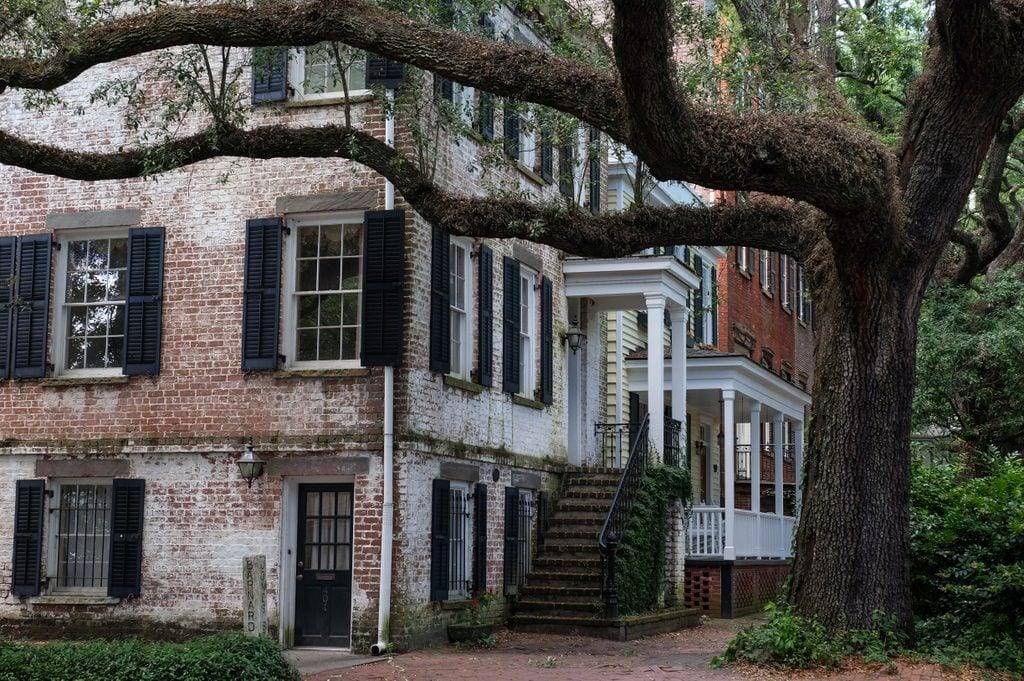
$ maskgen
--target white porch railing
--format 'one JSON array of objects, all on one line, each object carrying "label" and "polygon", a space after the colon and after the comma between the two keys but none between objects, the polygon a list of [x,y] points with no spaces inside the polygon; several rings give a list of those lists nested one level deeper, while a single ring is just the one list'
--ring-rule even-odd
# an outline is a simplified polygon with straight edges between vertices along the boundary
[{"label": "white porch railing", "polygon": [[[796,519],[792,517],[735,509],[735,554],[738,558],[783,559],[791,556],[791,548]],[[726,543],[725,526],[725,509],[720,507],[703,507],[694,507],[691,511],[686,544],[688,557],[723,557]]]}]

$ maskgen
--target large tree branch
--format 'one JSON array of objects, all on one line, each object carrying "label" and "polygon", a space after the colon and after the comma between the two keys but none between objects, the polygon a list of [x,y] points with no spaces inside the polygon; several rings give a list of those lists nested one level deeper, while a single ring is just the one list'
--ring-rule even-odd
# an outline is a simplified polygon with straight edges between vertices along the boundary
[{"label": "large tree branch", "polygon": [[499,238],[520,238],[546,244],[574,254],[601,257],[621,257],[650,246],[738,244],[797,255],[814,211],[787,204],[752,204],[743,206],[639,208],[622,213],[597,215],[560,203],[539,203],[520,199],[458,196],[435,186],[415,163],[370,134],[342,126],[295,128],[277,125],[244,130],[224,126],[152,147],[109,153],[80,152],[28,141],[0,131],[0,162],[71,179],[95,180],[132,178],[224,156],[264,159],[297,157],[345,158],[369,167],[393,182],[397,190],[427,220],[460,235]]},{"label": "large tree branch", "polygon": [[[878,207],[877,214],[884,214],[891,200],[892,157],[873,135],[821,117],[766,115],[740,116],[686,104],[662,77],[659,81],[660,98],[644,102],[630,101],[645,92],[632,87],[648,76],[630,64],[657,63],[644,56],[653,41],[634,30],[633,60],[622,59],[631,90],[625,95],[614,75],[529,47],[461,35],[374,6],[366,0],[309,0],[297,4],[281,0],[266,0],[250,8],[233,4],[161,8],[84,30],[45,60],[0,58],[0,90],[7,87],[51,89],[71,81],[92,66],[159,49],[194,43],[227,46],[306,45],[333,39],[433,71],[458,82],[564,111],[596,126],[636,150],[660,179],[684,180],[719,189],[745,189],[801,199],[837,216],[865,215],[865,207]],[[651,26],[657,41],[664,41],[668,27],[658,27],[666,0],[618,3],[637,20],[633,27]],[[655,146],[646,135],[662,127],[670,146]],[[663,71],[667,47],[662,45],[659,53]],[[653,106],[675,102],[656,115]]]}]

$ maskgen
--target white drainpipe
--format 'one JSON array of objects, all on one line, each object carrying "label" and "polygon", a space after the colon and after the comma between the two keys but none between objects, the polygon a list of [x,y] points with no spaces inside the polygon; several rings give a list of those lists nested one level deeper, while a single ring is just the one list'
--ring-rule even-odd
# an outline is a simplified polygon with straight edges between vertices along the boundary
[{"label": "white drainpipe", "polygon": [[[384,400],[383,455],[384,482],[382,517],[378,621],[378,642],[371,647],[371,654],[380,656],[387,651],[389,634],[388,629],[391,605],[394,500],[393,495],[394,437],[394,367],[384,366]],[[393,148],[395,135],[394,102],[394,90],[387,90],[385,106],[388,110],[385,131],[385,142]],[[395,188],[391,182],[387,181],[385,187],[385,210],[394,210]]]}]

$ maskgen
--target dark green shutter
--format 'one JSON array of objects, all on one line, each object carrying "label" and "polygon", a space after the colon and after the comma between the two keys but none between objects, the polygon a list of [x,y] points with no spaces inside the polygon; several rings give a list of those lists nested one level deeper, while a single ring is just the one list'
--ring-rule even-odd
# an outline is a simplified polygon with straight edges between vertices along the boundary
[{"label": "dark green shutter", "polygon": [[365,244],[363,266],[363,282],[361,360],[364,366],[399,366],[402,362],[404,335],[404,304],[405,248],[404,244],[405,210],[369,211],[364,214]]},{"label": "dark green shutter", "polygon": [[473,576],[474,592],[484,592],[487,588],[487,560],[488,556],[487,545],[487,485],[483,483],[476,483],[473,491],[474,505],[474,551]]},{"label": "dark green shutter", "polygon": [[140,479],[114,479],[112,490],[111,539],[109,563],[108,596],[116,598],[127,598],[138,596],[141,591],[141,574],[145,481]]},{"label": "dark green shutter", "polygon": [[366,58],[366,87],[379,86],[389,89],[396,89],[404,82],[405,68],[404,64],[378,55],[368,54]]},{"label": "dark green shutter", "polygon": [[288,49],[284,47],[262,47],[254,49],[253,53],[252,74],[252,103],[275,101],[284,101],[287,97],[287,77]]},{"label": "dark green shutter", "polygon": [[554,152],[552,140],[552,134],[550,128],[542,127],[540,131],[540,174],[543,180],[547,182],[553,182],[554,174],[553,160]]},{"label": "dark green shutter", "polygon": [[494,138],[494,97],[491,93],[480,91],[478,119],[478,130],[485,141],[492,141]]},{"label": "dark green shutter", "polygon": [[551,280],[545,276],[541,281],[540,357],[541,401],[546,404],[551,404],[553,400],[553,288]]},{"label": "dark green shutter", "polygon": [[518,578],[517,574],[518,560],[518,547],[519,491],[516,487],[505,487],[504,525],[504,555],[503,559],[504,573],[504,594],[509,595],[517,593]]},{"label": "dark green shutter", "polygon": [[130,229],[129,233],[125,333],[124,375],[151,375],[159,373],[162,329],[162,295],[164,260],[165,234],[163,227]]},{"label": "dark green shutter", "polygon": [[601,157],[600,153],[601,145],[601,135],[600,130],[595,127],[590,127],[589,165],[589,208],[592,213],[598,213],[601,209]]},{"label": "dark green shutter", "polygon": [[248,219],[246,225],[246,240],[242,327],[243,331],[242,366],[244,371],[272,369],[277,367],[280,308],[281,258],[282,224],[280,218]]},{"label": "dark green shutter", "polygon": [[520,117],[517,106],[514,101],[505,99],[503,109],[503,122],[504,126],[503,141],[503,149],[505,154],[512,159],[518,160],[520,156],[520,146],[519,142],[520,128]]},{"label": "dark green shutter", "polygon": [[519,365],[520,345],[519,341],[520,327],[520,267],[519,262],[505,255],[503,262],[504,267],[503,277],[504,281],[503,304],[503,391],[516,394],[520,388],[520,376]]},{"label": "dark green shutter", "polygon": [[18,241],[17,278],[15,289],[16,302],[13,317],[13,364],[11,374],[13,378],[43,378],[46,372],[47,340],[52,242],[49,234],[20,237]]},{"label": "dark green shutter", "polygon": [[710,294],[712,298],[711,308],[712,320],[712,343],[717,351],[718,347],[718,304],[717,281],[717,267],[712,265],[711,272],[711,289]]},{"label": "dark green shutter", "polygon": [[451,352],[450,267],[450,236],[444,229],[434,226],[432,232],[431,289],[429,364],[431,370],[445,374],[451,370]]},{"label": "dark green shutter", "polygon": [[34,596],[40,593],[40,575],[45,505],[45,489],[43,480],[17,480],[16,487],[14,522],[14,532],[11,593],[18,596]]},{"label": "dark green shutter", "polygon": [[479,369],[479,384],[489,387],[493,385],[493,254],[492,249],[485,245],[481,245],[479,252],[479,318],[478,341]]},{"label": "dark green shutter", "polygon": [[699,255],[694,260],[694,271],[698,278],[698,286],[694,293],[695,299],[692,313],[694,316],[694,337],[695,343],[699,344],[704,342],[704,305],[705,307],[704,295],[703,260]]},{"label": "dark green shutter", "polygon": [[559,150],[559,189],[561,194],[572,199],[574,195],[574,146],[570,144],[566,144],[561,146]]},{"label": "dark green shutter", "polygon": [[454,85],[452,81],[437,74],[433,74],[433,81],[435,98],[443,99],[451,104],[454,100]]},{"label": "dark green shutter", "polygon": [[11,304],[13,297],[13,289],[11,285],[15,275],[16,255],[16,237],[1,237],[0,242],[0,381],[10,377],[10,368],[13,310]]},{"label": "dark green shutter", "polygon": [[430,597],[431,601],[442,602],[448,600],[448,593],[450,549],[449,541],[450,533],[450,481],[442,479],[434,479],[432,485],[431,538]]}]

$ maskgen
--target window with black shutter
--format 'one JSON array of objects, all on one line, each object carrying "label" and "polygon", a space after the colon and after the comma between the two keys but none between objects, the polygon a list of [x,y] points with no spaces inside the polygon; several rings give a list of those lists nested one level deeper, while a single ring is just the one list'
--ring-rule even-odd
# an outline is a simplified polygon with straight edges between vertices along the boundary
[{"label": "window with black shutter", "polygon": [[389,89],[395,89],[401,86],[404,80],[405,72],[405,64],[378,55],[368,54],[366,58],[366,65],[365,70],[367,87],[379,86]]},{"label": "window with black shutter", "polygon": [[363,300],[361,360],[364,366],[399,366],[402,361],[404,338],[404,304],[405,300],[404,281],[405,264],[404,259],[405,249],[404,242],[405,210],[367,211],[364,218],[365,244],[363,262]]},{"label": "window with black shutter", "polygon": [[520,285],[520,263],[512,258],[505,255],[504,260],[503,281],[503,391],[516,394],[520,389],[520,306],[521,302]]},{"label": "window with black shutter", "polygon": [[243,328],[242,369],[246,371],[273,369],[277,367],[280,310],[281,254],[282,224],[279,218],[246,220],[245,266],[243,302]]},{"label": "window with black shutter", "polygon": [[601,132],[595,127],[590,127],[590,147],[588,152],[589,160],[588,178],[589,180],[589,208],[592,213],[598,213],[601,209]]},{"label": "window with black shutter", "polygon": [[520,562],[519,555],[519,530],[518,526],[519,516],[519,489],[514,487],[506,487],[504,497],[504,535],[503,578],[504,594],[509,595],[517,594],[519,581],[517,570]]},{"label": "window with black shutter", "polygon": [[162,326],[162,300],[165,234],[163,227],[133,229],[129,231],[127,273],[128,285],[125,315],[124,360],[124,374],[129,375],[151,375],[159,373]]},{"label": "window with black shutter", "polygon": [[705,311],[704,281],[703,268],[703,259],[698,256],[694,261],[694,269],[698,279],[698,285],[694,292],[695,297],[693,310],[694,322],[694,340],[697,345],[705,342],[705,332],[704,334],[706,316]]},{"label": "window with black shutter", "polygon": [[487,485],[483,483],[476,483],[473,492],[474,514],[474,529],[473,588],[474,592],[483,592],[487,590],[487,562],[488,558],[487,541],[487,518],[488,494]]},{"label": "window with black shutter", "polygon": [[10,377],[10,355],[12,334],[13,309],[11,304],[13,300],[13,283],[15,275],[16,255],[16,237],[0,237],[0,381]]},{"label": "window with black shutter", "polygon": [[540,355],[541,401],[546,404],[551,404],[553,400],[553,286],[551,280],[547,277],[543,277],[541,281],[541,318],[540,341]]},{"label": "window with black shutter", "polygon": [[433,79],[435,98],[448,102],[450,104],[454,102],[454,85],[452,81],[435,73]]},{"label": "window with black shutter", "polygon": [[481,244],[479,252],[479,293],[478,298],[479,310],[478,351],[479,384],[489,387],[493,385],[493,253],[492,248]]},{"label": "window with black shutter", "polygon": [[450,481],[442,479],[434,479],[432,483],[431,530],[431,568],[430,597],[431,601],[443,602],[448,600],[449,589],[450,513]]},{"label": "window with black shutter", "polygon": [[13,316],[12,363],[12,378],[43,378],[46,373],[48,319],[49,311],[51,259],[52,246],[51,235],[20,236],[17,243],[17,255],[14,312]]},{"label": "window with black shutter", "polygon": [[43,539],[42,535],[43,529],[45,502],[44,480],[17,480],[16,487],[14,522],[14,536],[11,587],[11,593],[18,596],[34,596],[39,594],[41,583],[41,555]]},{"label": "window with black shutter", "polygon": [[120,598],[127,598],[138,596],[141,591],[141,570],[143,530],[145,481],[140,479],[115,479],[112,486],[110,540],[109,576],[107,592],[109,597]]},{"label": "window with black shutter", "polygon": [[288,49],[284,47],[261,47],[253,50],[252,69],[252,103],[282,101],[287,98],[287,81]]},{"label": "window with black shutter", "polygon": [[518,107],[514,101],[505,99],[503,109],[503,148],[505,155],[514,160],[518,160],[520,156],[520,129],[521,121]]},{"label": "window with black shutter", "polygon": [[553,136],[549,127],[542,126],[540,132],[540,174],[543,180],[547,182],[552,182],[554,178],[554,155]]},{"label": "window with black shutter", "polygon": [[565,144],[559,147],[559,190],[561,194],[569,198],[574,198],[574,168],[575,146],[571,144]]},{"label": "window with black shutter", "polygon": [[712,266],[710,275],[711,279],[710,296],[711,294],[711,318],[712,336],[711,343],[718,349],[718,301],[717,278],[717,266]]},{"label": "window with black shutter", "polygon": [[451,370],[450,277],[450,235],[443,229],[434,225],[432,229],[431,270],[430,349],[429,365],[431,370],[445,374]]},{"label": "window with black shutter", "polygon": [[486,142],[493,141],[494,137],[494,122],[495,100],[494,95],[487,92],[481,91],[479,95],[479,108],[477,122],[478,131]]}]

